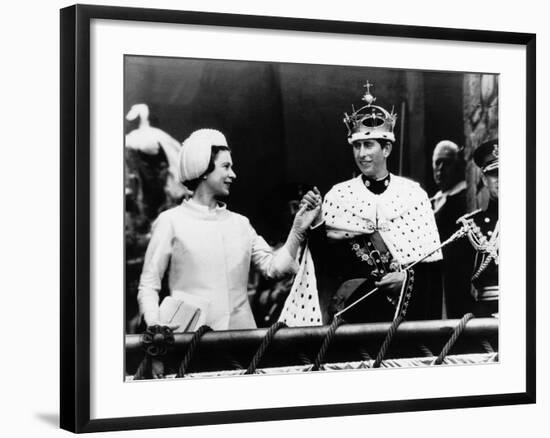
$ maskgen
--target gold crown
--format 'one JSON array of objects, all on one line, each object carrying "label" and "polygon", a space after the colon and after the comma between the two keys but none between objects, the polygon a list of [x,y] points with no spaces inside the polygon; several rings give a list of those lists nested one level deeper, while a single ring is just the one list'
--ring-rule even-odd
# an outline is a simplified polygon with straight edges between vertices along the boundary
[{"label": "gold crown", "polygon": [[357,140],[378,139],[383,139],[395,142],[395,136],[393,132],[397,117],[392,108],[391,113],[379,106],[373,105],[376,99],[370,92],[370,87],[374,85],[368,82],[363,86],[368,89],[362,98],[367,104],[356,111],[352,104],[352,114],[343,113],[345,116],[343,120],[348,129],[348,141],[350,144]]}]

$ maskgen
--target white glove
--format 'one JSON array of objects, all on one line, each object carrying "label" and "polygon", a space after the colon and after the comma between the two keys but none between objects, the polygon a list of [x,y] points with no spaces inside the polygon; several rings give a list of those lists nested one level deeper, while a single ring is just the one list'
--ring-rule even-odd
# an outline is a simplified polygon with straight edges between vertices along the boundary
[{"label": "white glove", "polygon": [[305,238],[307,231],[314,221],[318,220],[320,216],[322,202],[322,198],[318,189],[316,187],[304,195],[300,203],[300,209],[296,214],[289,234],[284,246],[292,257],[295,258],[300,244]]}]

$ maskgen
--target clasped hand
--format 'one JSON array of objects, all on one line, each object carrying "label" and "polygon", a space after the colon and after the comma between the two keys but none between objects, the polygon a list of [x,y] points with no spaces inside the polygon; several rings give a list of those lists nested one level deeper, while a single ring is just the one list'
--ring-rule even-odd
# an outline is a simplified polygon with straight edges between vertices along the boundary
[{"label": "clasped hand", "polygon": [[305,194],[300,202],[300,207],[294,219],[293,227],[297,232],[301,234],[305,233],[310,226],[317,220],[320,215],[322,202],[322,197],[316,186],[314,189],[309,191]]}]

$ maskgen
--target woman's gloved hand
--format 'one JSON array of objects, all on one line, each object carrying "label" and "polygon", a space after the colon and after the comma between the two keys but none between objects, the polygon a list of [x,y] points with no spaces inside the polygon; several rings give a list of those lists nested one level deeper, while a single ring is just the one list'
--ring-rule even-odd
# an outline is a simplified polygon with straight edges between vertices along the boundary
[{"label": "woman's gloved hand", "polygon": [[294,219],[293,228],[298,233],[304,234],[310,226],[319,220],[321,216],[322,197],[317,187],[314,187],[313,190],[308,191],[302,198],[300,202],[300,207]]},{"label": "woman's gloved hand", "polygon": [[297,252],[301,242],[303,241],[309,228],[312,224],[320,215],[322,202],[322,198],[317,188],[308,192],[302,199],[300,203],[300,208],[296,214],[286,242],[285,241],[285,246],[289,253],[293,258],[296,257]]}]

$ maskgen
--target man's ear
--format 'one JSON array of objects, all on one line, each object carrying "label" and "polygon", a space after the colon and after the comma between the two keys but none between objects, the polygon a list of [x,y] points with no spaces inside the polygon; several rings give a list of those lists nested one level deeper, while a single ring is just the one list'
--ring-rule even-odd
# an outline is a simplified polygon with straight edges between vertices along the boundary
[{"label": "man's ear", "polygon": [[393,144],[389,141],[385,143],[383,150],[384,157],[388,158],[391,153]]}]

